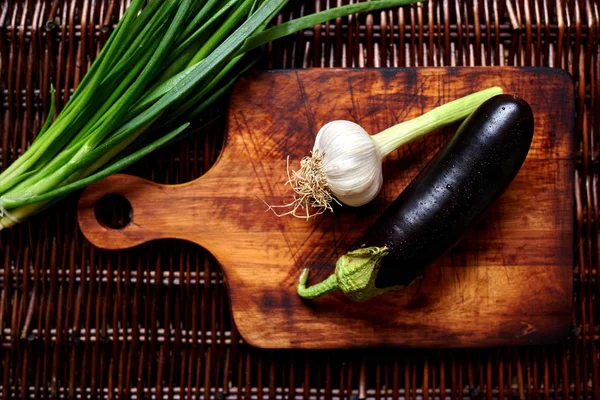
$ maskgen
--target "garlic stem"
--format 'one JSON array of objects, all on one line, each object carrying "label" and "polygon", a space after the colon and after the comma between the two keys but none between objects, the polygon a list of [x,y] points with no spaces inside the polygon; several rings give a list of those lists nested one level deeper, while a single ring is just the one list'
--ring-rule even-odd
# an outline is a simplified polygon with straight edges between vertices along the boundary
[{"label": "garlic stem", "polygon": [[467,117],[484,102],[490,98],[503,93],[501,87],[493,87],[468,95],[435,108],[424,114],[414,119],[397,124],[373,136],[372,137],[378,148],[383,159],[396,149],[429,133],[444,126],[463,119]]}]

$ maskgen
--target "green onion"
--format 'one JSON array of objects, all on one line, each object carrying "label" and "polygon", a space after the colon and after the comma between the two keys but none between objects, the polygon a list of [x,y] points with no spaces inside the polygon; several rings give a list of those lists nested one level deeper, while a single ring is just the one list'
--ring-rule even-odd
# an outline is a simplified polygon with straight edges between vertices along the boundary
[{"label": "green onion", "polygon": [[54,91],[52,87],[50,112],[37,137],[21,157],[0,174],[0,229],[10,227],[41,211],[74,191],[131,165],[156,149],[169,143],[186,130],[192,120],[227,91],[239,76],[255,63],[261,53],[254,50],[271,41],[330,20],[353,14],[406,5],[421,0],[376,0],[343,6],[310,15],[267,29],[268,25],[289,0],[134,0],[62,111],[51,121],[54,110]]}]

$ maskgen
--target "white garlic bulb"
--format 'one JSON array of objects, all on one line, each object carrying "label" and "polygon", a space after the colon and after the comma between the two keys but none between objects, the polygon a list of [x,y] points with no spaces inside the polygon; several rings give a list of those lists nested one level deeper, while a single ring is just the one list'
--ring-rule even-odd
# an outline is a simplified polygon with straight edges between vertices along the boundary
[{"label": "white garlic bulb", "polygon": [[375,198],[382,186],[383,181],[382,172],[382,156],[370,135],[359,125],[353,122],[344,120],[336,120],[328,123],[321,128],[316,137],[312,153],[319,152],[323,154],[323,163],[322,167],[331,193],[335,195],[338,200],[347,205],[357,207],[366,204]]},{"label": "white garlic bulb", "polygon": [[311,156],[304,157],[301,161],[301,168],[297,171],[288,172],[288,182],[294,191],[294,200],[290,203],[279,206],[268,206],[272,209],[279,207],[290,207],[291,211],[285,213],[301,218],[309,218],[327,211],[333,211],[331,203],[336,202],[356,207],[369,203],[377,196],[383,184],[382,167],[382,160],[396,149],[433,131],[448,124],[464,119],[469,115],[482,103],[488,99],[504,92],[498,87],[493,87],[466,96],[437,107],[418,117],[398,124],[374,135],[370,135],[359,125],[351,121],[341,120],[332,121],[323,126],[317,134]]}]

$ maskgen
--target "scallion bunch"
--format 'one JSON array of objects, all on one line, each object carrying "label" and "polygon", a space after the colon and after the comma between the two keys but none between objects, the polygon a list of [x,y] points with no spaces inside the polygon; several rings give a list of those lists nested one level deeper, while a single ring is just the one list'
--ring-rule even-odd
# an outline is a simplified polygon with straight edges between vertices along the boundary
[{"label": "scallion bunch", "polygon": [[[128,166],[172,140],[189,126],[205,108],[226,92],[240,75],[253,65],[261,53],[253,51],[268,42],[327,21],[352,14],[405,5],[416,0],[377,0],[338,7],[294,20],[271,28],[266,27],[289,0],[134,0],[67,104],[54,121],[48,119],[29,148],[0,175],[0,229],[10,227],[45,208],[69,194]],[[54,101],[49,115],[53,115]]]}]

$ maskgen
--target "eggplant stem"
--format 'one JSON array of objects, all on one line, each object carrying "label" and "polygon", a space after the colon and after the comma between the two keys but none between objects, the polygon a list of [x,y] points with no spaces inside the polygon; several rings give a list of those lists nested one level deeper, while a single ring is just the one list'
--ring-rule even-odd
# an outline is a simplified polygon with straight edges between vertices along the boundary
[{"label": "eggplant stem", "polygon": [[376,288],[375,281],[382,259],[388,254],[389,248],[385,247],[374,247],[362,248],[350,251],[337,260],[334,274],[333,274],[323,281],[310,287],[306,288],[306,282],[308,278],[308,269],[304,269],[301,274],[297,286],[297,292],[300,297],[311,299],[333,291],[340,290],[348,297],[356,301],[365,301],[393,288]]},{"label": "eggplant stem", "polygon": [[383,288],[376,288],[375,282],[382,260],[390,251],[386,246],[362,248],[350,251],[337,260],[335,272],[324,280],[307,288],[306,284],[309,274],[309,268],[304,268],[301,272],[297,286],[297,293],[301,298],[312,299],[331,292],[339,290],[346,296],[354,301],[365,301],[389,291],[405,290],[422,279],[423,275],[418,276],[406,285],[396,285]]},{"label": "eggplant stem", "polygon": [[308,299],[312,299],[317,297],[340,289],[339,283],[336,275],[334,274],[330,275],[327,279],[318,283],[307,288],[306,283],[308,279],[309,273],[309,268],[304,268],[300,276],[299,281],[297,285],[297,291],[300,297]]}]

